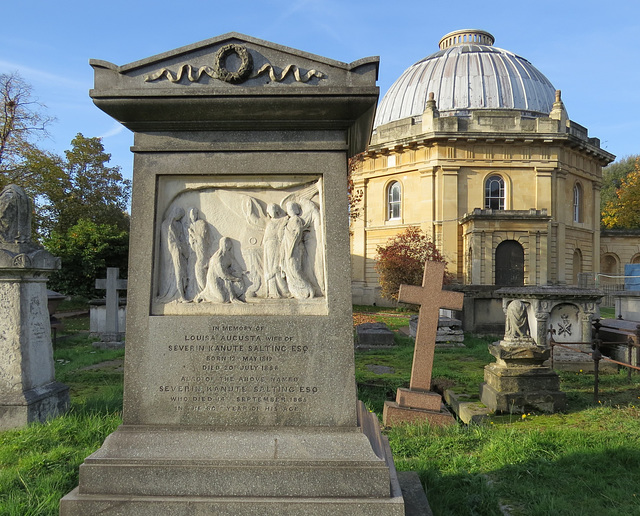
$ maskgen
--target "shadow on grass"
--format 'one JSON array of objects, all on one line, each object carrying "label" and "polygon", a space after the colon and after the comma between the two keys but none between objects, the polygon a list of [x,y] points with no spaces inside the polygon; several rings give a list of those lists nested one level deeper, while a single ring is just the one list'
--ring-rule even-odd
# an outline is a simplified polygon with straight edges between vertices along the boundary
[{"label": "shadow on grass", "polygon": [[563,454],[561,449],[555,452],[558,456],[552,457],[542,452],[540,457],[524,459],[525,452],[512,463],[493,469],[482,463],[482,459],[467,460],[454,456],[442,456],[432,461],[396,459],[397,469],[417,471],[425,487],[430,506],[435,516],[495,516],[508,515],[546,516],[550,514],[561,514],[567,516],[626,516],[640,513],[640,487],[636,481],[640,476],[640,450],[631,446],[607,448],[593,453],[581,452]]}]

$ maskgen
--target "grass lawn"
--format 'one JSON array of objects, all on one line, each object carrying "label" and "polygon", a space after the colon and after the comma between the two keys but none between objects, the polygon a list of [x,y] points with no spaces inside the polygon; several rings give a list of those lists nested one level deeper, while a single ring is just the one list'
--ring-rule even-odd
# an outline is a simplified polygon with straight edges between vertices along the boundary
[{"label": "grass lawn", "polygon": [[[35,424],[22,429],[0,432],[0,516],[34,516],[57,515],[59,499],[78,484],[78,467],[84,459],[101,445],[107,435],[115,430],[121,421],[123,375],[121,367],[124,350],[99,350],[90,345],[93,340],[87,336],[89,321],[88,317],[65,319],[64,329],[59,336],[54,352],[56,379],[70,387],[71,409],[67,414],[43,424]],[[112,363],[111,366],[96,368],[95,364]]]},{"label": "grass lawn", "polygon": [[[434,515],[594,515],[640,515],[640,375],[634,374],[630,383],[624,370],[617,374],[600,376],[600,398],[596,404],[593,398],[593,374],[560,372],[562,390],[567,393],[569,408],[566,413],[548,415],[540,413],[493,416],[484,425],[456,425],[445,428],[431,428],[427,425],[408,425],[387,430],[397,469],[417,471],[425,485]],[[407,385],[410,375],[413,341],[396,333],[396,349],[356,353],[356,374],[360,396],[371,410],[381,415],[384,400],[394,398],[397,385]],[[473,396],[479,393],[478,386],[483,380],[483,367],[494,360],[486,346],[498,338],[475,338],[467,335],[464,348],[436,348],[433,371],[433,389],[450,389]],[[393,368],[393,373],[377,374],[372,370],[377,364]],[[364,307],[357,307],[360,312],[372,313]]]},{"label": "grass lawn", "polygon": [[[631,384],[624,373],[601,376],[599,404],[593,401],[593,376],[583,373],[561,373],[562,388],[568,395],[569,409],[566,413],[550,415],[536,414],[492,416],[483,426],[454,425],[447,428],[431,428],[427,425],[410,425],[386,430],[398,469],[418,471],[426,489],[434,515],[625,515],[640,514],[640,375],[633,375]],[[0,515],[57,516],[59,499],[77,485],[79,466],[121,422],[122,388],[121,352],[94,349],[85,333],[88,320],[80,318],[70,328],[65,324],[66,337],[59,340],[55,350],[57,380],[70,385],[72,401],[71,412],[44,424],[0,433]],[[414,341],[397,333],[395,349],[356,353],[356,376],[360,397],[370,409],[381,415],[384,400],[394,398],[396,387],[408,385]],[[466,337],[465,348],[437,349],[433,372],[436,388],[452,388],[461,393],[477,394],[484,366],[492,360],[486,346],[494,339]],[[357,307],[356,320],[383,320],[396,330],[408,324],[409,312]],[[383,373],[373,366],[386,366]]]}]

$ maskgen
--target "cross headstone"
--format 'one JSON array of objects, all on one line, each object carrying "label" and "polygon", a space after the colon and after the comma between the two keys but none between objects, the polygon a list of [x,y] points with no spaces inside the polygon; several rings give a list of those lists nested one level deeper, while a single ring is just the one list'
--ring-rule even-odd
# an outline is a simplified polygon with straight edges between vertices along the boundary
[{"label": "cross headstone", "polygon": [[427,261],[425,267],[422,286],[401,285],[398,297],[399,301],[420,306],[410,384],[410,389],[398,389],[396,402],[385,402],[383,421],[385,425],[401,422],[429,419],[433,423],[442,424],[453,420],[449,414],[441,412],[441,396],[431,391],[431,380],[440,308],[444,308],[458,310],[462,309],[464,294],[442,290],[445,267],[443,263]]},{"label": "cross headstone", "polygon": [[119,296],[118,291],[127,289],[127,279],[119,279],[119,268],[110,266],[107,270],[107,277],[102,279],[96,279],[95,284],[96,289],[106,290],[106,317],[105,332],[101,336],[104,342],[120,342],[120,337],[118,311],[119,309]]},{"label": "cross headstone", "polygon": [[426,262],[422,286],[401,285],[398,297],[398,301],[420,306],[410,384],[410,390],[430,390],[433,363],[440,308],[458,310],[462,309],[463,294],[455,292],[442,290],[445,264],[437,262]]}]

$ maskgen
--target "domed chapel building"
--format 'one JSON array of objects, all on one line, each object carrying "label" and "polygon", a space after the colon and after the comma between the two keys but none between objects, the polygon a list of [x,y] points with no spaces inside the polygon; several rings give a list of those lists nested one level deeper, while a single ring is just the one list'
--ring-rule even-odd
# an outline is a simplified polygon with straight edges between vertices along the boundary
[{"label": "domed chapel building", "polygon": [[493,46],[494,36],[482,30],[461,30],[445,35],[439,42],[440,50],[409,67],[390,88],[378,107],[371,141],[360,167],[353,173],[354,189],[363,191],[359,217],[352,225],[353,298],[355,304],[385,303],[379,296],[379,283],[374,267],[377,246],[412,225],[418,226],[431,237],[448,261],[448,269],[471,297],[492,299],[495,287],[529,285],[577,285],[578,273],[600,271],[600,188],[603,168],[616,157],[600,148],[599,139],[590,137],[586,128],[569,119],[559,91],[529,61],[509,51]]}]

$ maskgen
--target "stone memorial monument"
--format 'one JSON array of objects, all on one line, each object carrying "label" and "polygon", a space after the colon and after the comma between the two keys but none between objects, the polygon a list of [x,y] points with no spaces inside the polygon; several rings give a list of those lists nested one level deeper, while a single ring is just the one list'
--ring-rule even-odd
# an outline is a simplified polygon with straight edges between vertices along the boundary
[{"label": "stone memorial monument", "polygon": [[546,412],[555,412],[566,408],[566,394],[560,391],[560,377],[549,365],[550,348],[547,342],[549,328],[556,329],[556,337],[562,342],[591,342],[591,320],[602,293],[597,291],[551,287],[508,287],[497,291],[503,298],[503,308],[506,320],[504,339],[489,346],[490,353],[498,360],[494,363],[485,366],[484,382],[480,388],[481,401],[490,409],[499,412],[519,413],[535,410]]},{"label": "stone memorial monument", "polygon": [[125,324],[121,324],[121,320],[126,312],[126,308],[121,310],[118,292],[127,289],[127,279],[119,279],[119,269],[116,267],[107,267],[107,279],[96,279],[95,284],[95,289],[102,289],[106,290],[106,297],[105,304],[96,305],[93,301],[90,307],[90,326],[91,334],[99,336],[101,340],[93,343],[94,347],[106,349],[119,348],[124,346],[123,338],[125,333]]},{"label": "stone memorial monument", "polygon": [[400,423],[428,421],[436,425],[444,425],[454,423],[454,418],[443,404],[441,395],[431,391],[431,381],[440,307],[458,310],[462,308],[464,295],[461,293],[442,290],[445,267],[445,263],[426,261],[422,286],[401,285],[398,297],[399,301],[420,306],[410,384],[409,389],[398,388],[396,402],[385,401],[383,412],[383,423],[388,426]]},{"label": "stone memorial monument", "polygon": [[31,240],[31,201],[20,186],[8,185],[0,193],[0,317],[1,321],[0,332],[0,430],[20,427],[32,422],[43,422],[66,411],[69,404],[68,387],[55,381],[55,376],[46,284],[49,274],[60,267],[60,260]]},{"label": "stone memorial monument", "polygon": [[90,93],[96,105],[135,132],[123,423],[80,468],[79,487],[61,500],[61,515],[109,515],[210,514],[236,516],[266,514],[404,515],[404,504],[387,441],[380,434],[376,418],[357,401],[354,377],[347,200],[347,158],[365,148],[379,91],[375,85],[379,59],[368,58],[347,64],[232,33],[123,66],[92,60],[96,86]]}]

